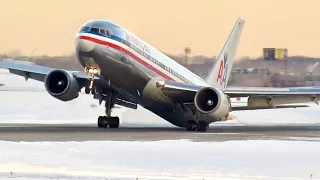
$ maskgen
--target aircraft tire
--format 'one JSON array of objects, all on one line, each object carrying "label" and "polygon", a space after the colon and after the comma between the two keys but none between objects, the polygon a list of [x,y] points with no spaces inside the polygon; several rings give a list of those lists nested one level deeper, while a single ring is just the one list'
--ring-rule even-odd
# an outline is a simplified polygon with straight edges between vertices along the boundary
[{"label": "aircraft tire", "polygon": [[[93,85],[93,88],[91,90],[91,94],[94,95],[96,91],[95,87]],[[89,92],[90,94],[90,89]]]},{"label": "aircraft tire", "polygon": [[110,117],[109,124],[109,128],[119,128],[119,122],[120,124],[119,117]]},{"label": "aircraft tire", "polygon": [[106,116],[99,116],[98,119],[98,126],[99,128],[103,128],[108,126],[108,120]]},{"label": "aircraft tire", "polygon": [[85,93],[88,94],[90,93],[90,88],[89,87],[85,87]]},{"label": "aircraft tire", "polygon": [[208,123],[201,121],[199,123],[198,121],[197,127],[197,131],[202,132],[208,131],[207,130],[209,126]]},{"label": "aircraft tire", "polygon": [[187,131],[195,131],[197,127],[196,124],[197,123],[193,121],[189,121],[188,120],[187,125],[186,127]]}]

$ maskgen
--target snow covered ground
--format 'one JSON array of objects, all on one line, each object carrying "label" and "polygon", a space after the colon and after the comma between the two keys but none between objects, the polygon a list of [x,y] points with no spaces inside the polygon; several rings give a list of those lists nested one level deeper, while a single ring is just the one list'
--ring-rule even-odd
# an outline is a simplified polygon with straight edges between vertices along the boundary
[{"label": "snow covered ground", "polygon": [[[136,177],[148,179],[256,179],[310,179],[311,174],[314,179],[320,179],[320,144],[317,142],[297,141],[254,140],[244,141],[210,142],[190,142],[185,140],[175,141],[131,142],[119,142],[115,141],[97,142],[12,142],[0,141],[0,179],[10,179],[10,172],[13,172],[13,178],[20,179],[99,179],[109,177],[118,177],[132,179]],[[88,95],[83,94],[72,102],[62,102],[51,97],[44,89],[43,84],[33,81],[24,82],[24,78],[0,73],[0,84],[4,82],[5,86],[0,87],[0,108],[0,123],[96,123],[96,117],[103,114],[104,106],[98,106],[98,102]],[[314,105],[308,108],[245,111],[233,112],[236,121],[227,121],[226,124],[231,123],[248,126],[253,125],[275,125],[320,124],[320,108]],[[155,126],[160,127],[172,125],[144,109],[139,107],[138,111],[124,108],[115,109],[114,113],[121,117],[121,126]],[[10,89],[15,91],[5,91]]]},{"label": "snow covered ground", "polygon": [[[179,178],[194,179],[284,179],[292,178],[295,179],[308,179],[312,173],[314,179],[319,178],[320,157],[318,154],[320,150],[320,144],[315,142],[283,141],[239,141],[217,142],[191,142],[182,140],[176,141],[134,142],[29,142],[13,143],[15,142],[0,142],[0,168],[1,174],[8,176],[11,171],[15,177],[23,173],[36,174],[41,177],[41,175],[62,176],[97,176],[113,178],[135,177],[153,179],[175,179]],[[29,175],[22,175],[25,177]]]}]

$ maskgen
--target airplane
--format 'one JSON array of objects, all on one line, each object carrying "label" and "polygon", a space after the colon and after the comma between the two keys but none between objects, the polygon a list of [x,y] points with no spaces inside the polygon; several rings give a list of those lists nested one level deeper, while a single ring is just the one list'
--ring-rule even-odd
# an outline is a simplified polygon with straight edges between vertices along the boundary
[{"label": "airplane", "polygon": [[80,27],[76,35],[75,50],[78,61],[83,67],[85,71],[73,71],[62,69],[56,69],[43,66],[14,63],[4,60],[0,60],[0,67],[7,68],[11,73],[21,76],[43,82],[46,89],[50,95],[59,100],[66,102],[77,98],[84,87],[85,94],[90,94],[101,103],[105,101],[105,116],[99,116],[97,122],[99,128],[119,128],[120,121],[119,117],[111,116],[111,111],[116,104],[125,107],[135,109],[140,105],[172,124],[190,131],[205,132],[211,123],[225,120],[231,111],[236,111],[238,107],[231,107],[230,98],[239,97],[248,97],[248,106],[238,110],[281,108],[281,104],[285,104],[305,102],[313,102],[318,103],[318,97],[320,93],[320,88],[242,88],[238,87],[228,88],[227,86],[240,38],[245,22],[242,18],[238,18],[217,59],[206,79],[201,78],[119,25],[108,20],[97,19],[86,22]]}]

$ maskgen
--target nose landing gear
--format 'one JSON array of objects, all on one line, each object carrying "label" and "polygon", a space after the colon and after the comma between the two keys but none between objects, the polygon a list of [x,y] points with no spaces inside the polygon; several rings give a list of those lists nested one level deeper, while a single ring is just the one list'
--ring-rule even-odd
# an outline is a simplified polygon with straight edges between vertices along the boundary
[{"label": "nose landing gear", "polygon": [[84,71],[85,73],[90,75],[89,78],[90,83],[88,87],[85,87],[85,93],[88,94],[91,92],[93,95],[95,91],[94,84],[94,76],[99,74],[99,72],[97,68],[95,67],[85,67]]}]

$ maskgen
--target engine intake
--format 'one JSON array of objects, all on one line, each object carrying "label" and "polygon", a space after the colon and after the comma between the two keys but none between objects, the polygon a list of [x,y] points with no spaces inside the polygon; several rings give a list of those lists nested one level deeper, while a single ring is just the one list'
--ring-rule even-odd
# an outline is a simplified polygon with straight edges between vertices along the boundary
[{"label": "engine intake", "polygon": [[210,116],[215,119],[221,119],[227,116],[229,112],[230,108],[230,102],[227,97],[223,92],[218,89],[210,87],[206,87],[201,89],[196,93],[194,102],[197,109],[197,110],[206,115]]},{"label": "engine intake", "polygon": [[49,73],[46,77],[44,81],[45,87],[49,94],[58,99],[62,101],[69,101],[78,97],[80,91],[80,87],[76,79],[69,72],[62,70],[53,70],[53,71]]},{"label": "engine intake", "polygon": [[215,89],[211,88],[204,88],[197,93],[195,97],[195,104],[198,110],[203,113],[209,113],[215,109],[218,105],[220,102],[219,103],[219,98],[218,93],[215,92]]}]

